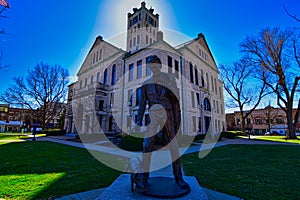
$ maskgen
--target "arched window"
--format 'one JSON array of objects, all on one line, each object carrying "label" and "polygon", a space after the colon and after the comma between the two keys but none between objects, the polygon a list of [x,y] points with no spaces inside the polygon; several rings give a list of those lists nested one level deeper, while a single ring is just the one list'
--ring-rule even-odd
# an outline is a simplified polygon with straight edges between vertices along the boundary
[{"label": "arched window", "polygon": [[91,79],[91,83],[89,84],[93,84],[94,80],[94,76],[92,74]]},{"label": "arched window", "polygon": [[116,65],[114,64],[112,68],[112,74],[111,85],[115,85],[116,81]]},{"label": "arched window", "polygon": [[104,78],[103,83],[104,85],[108,85],[108,69],[105,69],[104,74]]},{"label": "arched window", "polygon": [[87,85],[88,79],[86,77],[85,82],[85,88]]},{"label": "arched window", "polygon": [[211,111],[211,106],[208,98],[205,98],[204,101],[204,110],[209,111]]},{"label": "arched window", "polygon": [[98,72],[97,75],[97,82],[100,82],[100,72]]}]

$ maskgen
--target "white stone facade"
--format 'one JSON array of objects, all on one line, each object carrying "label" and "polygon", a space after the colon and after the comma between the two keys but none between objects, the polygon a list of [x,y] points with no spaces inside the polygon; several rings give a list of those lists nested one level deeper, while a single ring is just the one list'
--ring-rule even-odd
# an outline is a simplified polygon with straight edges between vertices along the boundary
[{"label": "white stone facade", "polygon": [[[219,79],[219,72],[214,59],[203,34],[199,34],[198,37],[179,46],[174,47],[163,40],[163,33],[159,31],[159,16],[153,14],[154,9],[147,9],[144,2],[139,9],[135,8],[133,14],[128,14],[127,50],[125,51],[103,40],[101,36],[97,37],[78,73],[78,81],[68,88],[72,91],[72,96],[69,95],[69,104],[73,104],[73,111],[66,113],[72,113],[75,117],[69,117],[67,121],[67,132],[89,133],[98,132],[99,126],[105,133],[109,132],[114,133],[118,132],[129,131],[133,127],[138,108],[137,101],[137,91],[144,81],[148,79],[151,75],[147,69],[146,63],[149,56],[156,55],[161,59],[163,65],[162,72],[171,73],[176,79],[177,86],[180,92],[181,116],[182,125],[181,128],[182,132],[189,135],[204,134],[210,129],[213,135],[225,129],[225,114],[224,110],[223,83]],[[133,22],[134,17],[137,21]],[[148,21],[150,16],[152,20]]]}]

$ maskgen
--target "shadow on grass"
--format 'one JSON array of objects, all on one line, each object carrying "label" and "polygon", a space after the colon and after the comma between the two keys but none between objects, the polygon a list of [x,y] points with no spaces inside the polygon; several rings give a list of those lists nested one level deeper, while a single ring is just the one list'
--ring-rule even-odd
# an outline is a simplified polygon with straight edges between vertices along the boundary
[{"label": "shadow on grass", "polygon": [[0,150],[1,154],[0,161],[0,198],[23,199],[45,199],[54,198],[74,193],[106,187],[112,183],[121,173],[104,165],[94,158],[87,150],[48,142],[22,142],[20,143],[12,143],[0,145]]}]

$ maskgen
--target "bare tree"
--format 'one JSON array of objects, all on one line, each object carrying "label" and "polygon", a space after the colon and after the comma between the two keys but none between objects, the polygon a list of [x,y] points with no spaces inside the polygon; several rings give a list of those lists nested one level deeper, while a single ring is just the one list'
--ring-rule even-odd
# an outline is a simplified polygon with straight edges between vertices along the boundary
[{"label": "bare tree", "polygon": [[14,79],[15,84],[8,87],[4,93],[0,97],[0,101],[19,107],[30,108],[28,109],[34,110],[39,109],[38,113],[44,131],[47,125],[59,111],[61,107],[60,103],[64,102],[66,94],[69,74],[67,70],[58,65],[49,65],[42,63],[38,63],[33,69],[28,71],[27,77],[20,77]]},{"label": "bare tree", "polygon": [[298,22],[300,22],[300,18],[298,18],[295,14],[291,14],[287,9],[285,6],[286,5],[283,5],[284,11],[285,9],[286,14]]},{"label": "bare tree", "polygon": [[[300,111],[300,98],[296,100],[297,96],[300,91],[300,86],[299,82],[300,78],[300,68],[299,35],[295,29],[291,30],[281,30],[277,27],[272,29],[268,28],[263,30],[256,36],[249,36],[242,42],[241,47],[242,50],[248,57],[249,62],[255,66],[256,66],[258,75],[263,82],[277,95],[277,105],[285,111],[287,117],[288,129],[286,137],[289,139],[295,139],[297,138],[295,134],[297,122],[298,122]],[[294,99],[298,102],[297,112],[296,113],[293,120],[292,112]]]},{"label": "bare tree", "polygon": [[[225,91],[229,94],[230,98],[229,102],[227,106],[232,107],[238,107],[242,117],[241,122],[241,130],[245,131],[246,120],[256,108],[264,97],[268,94],[266,90],[266,84],[256,79],[253,75],[253,68],[248,61],[244,58],[239,61],[234,63],[230,66],[221,65],[219,69],[220,69],[224,83],[224,87]],[[246,111],[244,106],[252,106],[251,108]]]}]

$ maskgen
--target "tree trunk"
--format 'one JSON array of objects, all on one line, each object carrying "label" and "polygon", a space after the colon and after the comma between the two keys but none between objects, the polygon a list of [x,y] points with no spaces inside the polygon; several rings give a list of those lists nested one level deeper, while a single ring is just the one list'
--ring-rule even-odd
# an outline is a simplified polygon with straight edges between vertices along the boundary
[{"label": "tree trunk", "polygon": [[293,123],[292,118],[293,118],[292,115],[292,109],[288,109],[286,112],[287,118],[288,128],[288,132],[286,134],[286,138],[289,139],[297,139],[296,134],[296,128]]},{"label": "tree trunk", "polygon": [[244,132],[245,132],[245,119],[246,118],[242,117],[241,127],[241,131]]}]

